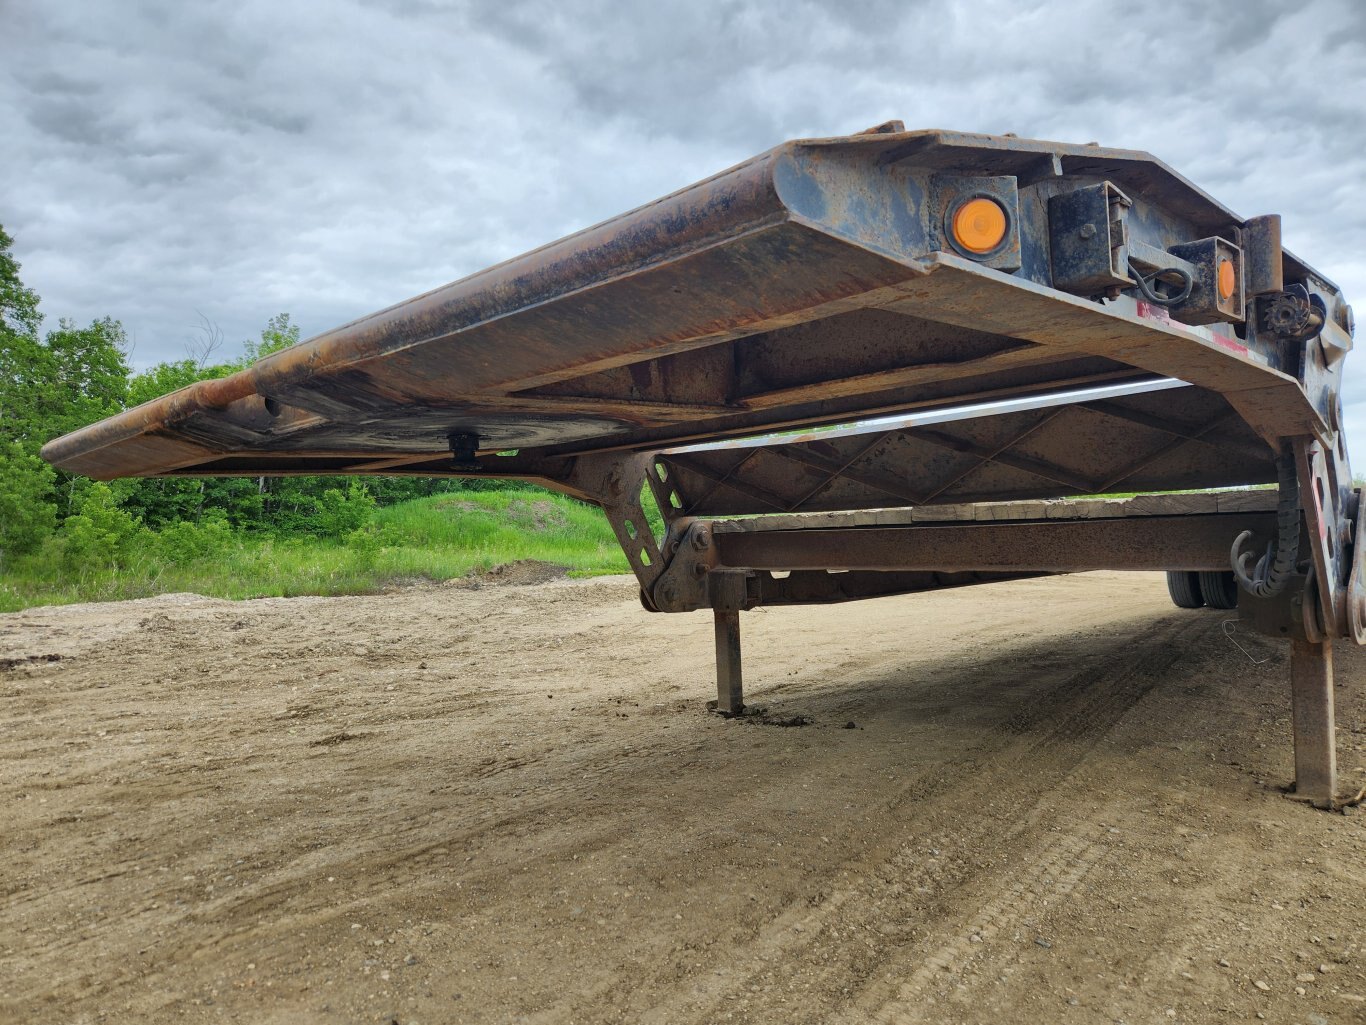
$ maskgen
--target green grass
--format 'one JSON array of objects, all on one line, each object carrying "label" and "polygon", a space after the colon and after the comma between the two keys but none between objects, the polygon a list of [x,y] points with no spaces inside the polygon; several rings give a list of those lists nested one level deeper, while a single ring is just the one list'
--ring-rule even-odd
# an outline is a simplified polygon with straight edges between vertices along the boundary
[{"label": "green grass", "polygon": [[442,581],[521,559],[534,559],[566,566],[577,576],[629,572],[629,567],[601,510],[543,490],[450,493],[419,499],[378,510],[373,518],[379,539],[366,545],[319,538],[284,538],[238,533],[226,549],[209,558],[178,565],[158,557],[151,548],[128,555],[122,568],[65,566],[56,543],[39,553],[14,559],[0,575],[0,611],[14,611],[36,605],[128,599],[184,590],[229,599],[273,596],[362,594],[423,580]]}]

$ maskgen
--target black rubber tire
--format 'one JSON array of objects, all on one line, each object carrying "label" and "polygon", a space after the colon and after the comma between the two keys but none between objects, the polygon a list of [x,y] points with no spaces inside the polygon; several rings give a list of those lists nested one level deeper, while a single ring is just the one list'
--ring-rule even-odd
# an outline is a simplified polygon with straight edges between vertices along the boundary
[{"label": "black rubber tire", "polygon": [[1171,599],[1177,607],[1189,609],[1201,608],[1204,604],[1199,573],[1192,571],[1168,571],[1166,575],[1168,588]]},{"label": "black rubber tire", "polygon": [[1199,590],[1205,604],[1213,609],[1232,610],[1237,608],[1238,600],[1238,587],[1234,574],[1230,571],[1199,572]]}]

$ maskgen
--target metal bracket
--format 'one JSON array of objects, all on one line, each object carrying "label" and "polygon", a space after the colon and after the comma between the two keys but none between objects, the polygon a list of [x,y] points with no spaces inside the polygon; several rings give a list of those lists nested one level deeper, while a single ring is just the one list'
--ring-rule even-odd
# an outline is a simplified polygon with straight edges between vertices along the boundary
[{"label": "metal bracket", "polygon": [[[601,455],[583,455],[576,457],[568,485],[600,504],[641,588],[641,603],[651,611],[659,611],[653,597],[656,584],[679,550],[679,538],[686,532],[691,519],[682,515],[682,500],[669,478],[668,467],[652,452],[607,452]],[[657,536],[651,519],[662,519],[665,532]],[[645,510],[646,499],[653,504],[654,510]]]},{"label": "metal bracket", "polygon": [[[652,453],[610,453],[599,456],[587,455],[576,458],[569,484],[575,489],[593,498],[603,509],[641,587],[642,601],[648,609],[655,609],[652,596],[655,584],[665,569],[669,558],[678,549],[677,536],[680,518],[660,466]],[[651,496],[665,524],[664,535],[657,537],[643,502],[646,493]]]},{"label": "metal bracket", "polygon": [[1336,790],[1337,782],[1332,647],[1329,639],[1316,643],[1296,639],[1292,643],[1291,665],[1292,721],[1294,740],[1295,776],[1293,797],[1306,801],[1319,808],[1333,809],[1339,806]]},{"label": "metal bracket", "polygon": [[717,563],[712,522],[690,519],[685,523],[680,523],[681,532],[672,548],[670,561],[659,576],[654,589],[652,607],[660,611],[689,611],[716,606],[711,593],[712,570]]},{"label": "metal bracket", "polygon": [[1053,196],[1048,202],[1052,280],[1055,288],[1085,296],[1111,294],[1133,285],[1128,273],[1128,237],[1126,219],[1132,201],[1110,181],[1076,189]]}]

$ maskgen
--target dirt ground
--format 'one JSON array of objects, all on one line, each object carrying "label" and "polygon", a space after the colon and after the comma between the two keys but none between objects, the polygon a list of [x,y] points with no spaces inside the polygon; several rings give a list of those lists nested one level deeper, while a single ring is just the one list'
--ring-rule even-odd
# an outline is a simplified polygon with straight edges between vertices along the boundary
[{"label": "dirt ground", "polygon": [[[712,686],[710,615],[647,615],[627,579],[412,589],[383,596],[222,601],[187,595],[0,615],[0,1021],[19,1023],[238,1021],[258,1023],[639,1022],[1003,1023],[1366,1022],[1366,815],[1316,812],[1281,795],[1290,773],[1287,652],[1224,627],[1231,614],[1173,609],[1159,575],[1100,573],[821,608],[745,614],[747,695],[767,716],[728,722],[704,711]],[[1366,652],[1338,652],[1339,749],[1344,789],[1366,784]]]}]

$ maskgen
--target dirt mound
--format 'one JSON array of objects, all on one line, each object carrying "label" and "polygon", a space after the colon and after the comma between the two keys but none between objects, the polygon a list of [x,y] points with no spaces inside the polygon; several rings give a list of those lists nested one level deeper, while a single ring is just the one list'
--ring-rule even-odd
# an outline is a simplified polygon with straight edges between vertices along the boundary
[{"label": "dirt mound", "polygon": [[439,500],[433,503],[433,508],[442,511],[471,512],[489,511],[474,501],[453,498]]},{"label": "dirt mound", "polygon": [[562,529],[568,525],[568,518],[564,511],[553,502],[548,500],[527,501],[515,500],[509,504],[507,512],[510,519],[519,526],[538,531]]},{"label": "dirt mound", "polygon": [[526,559],[498,565],[483,571],[476,570],[450,582],[450,586],[474,589],[489,586],[525,586],[545,583],[566,577],[570,569],[564,566],[533,559]]},{"label": "dirt mound", "polygon": [[528,530],[540,531],[562,529],[568,525],[568,518],[563,509],[548,499],[531,501],[520,499],[511,501],[504,512],[469,500],[452,498],[438,501],[433,507],[443,511],[459,513],[482,513],[498,518],[505,518],[511,523]]}]

